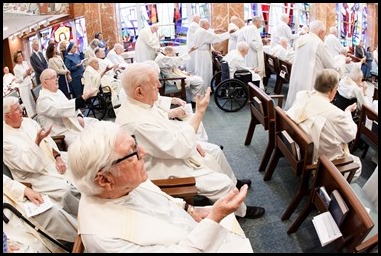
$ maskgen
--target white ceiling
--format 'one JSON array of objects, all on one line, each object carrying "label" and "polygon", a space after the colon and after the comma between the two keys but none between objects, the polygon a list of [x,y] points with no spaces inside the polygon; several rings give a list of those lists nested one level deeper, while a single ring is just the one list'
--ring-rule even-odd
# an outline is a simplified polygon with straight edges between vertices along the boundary
[{"label": "white ceiling", "polygon": [[[3,12],[3,40],[17,33],[21,33],[25,30],[28,34],[31,28],[35,27],[40,28],[40,24],[48,24],[50,22],[63,17],[68,15],[67,14],[59,15],[31,15],[15,13],[11,13]],[[6,31],[4,29],[7,27]]]}]

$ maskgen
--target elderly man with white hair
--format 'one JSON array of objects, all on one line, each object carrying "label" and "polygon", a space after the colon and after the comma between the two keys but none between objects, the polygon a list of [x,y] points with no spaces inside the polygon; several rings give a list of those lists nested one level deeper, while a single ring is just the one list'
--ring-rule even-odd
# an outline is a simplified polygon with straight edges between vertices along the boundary
[{"label": "elderly man with white hair", "polygon": [[[210,88],[208,88],[204,97],[197,95],[195,113],[185,125],[179,125],[169,120],[168,114],[157,106],[159,81],[155,66],[145,63],[134,63],[123,73],[122,84],[127,96],[126,100],[122,105],[115,121],[137,138],[147,151],[147,156],[145,165],[148,169],[148,175],[150,179],[162,179],[171,176],[182,177],[195,176],[198,194],[205,196],[214,202],[225,195],[236,186],[240,189],[244,184],[251,185],[251,180],[237,180],[231,168],[223,168],[216,159],[213,165],[207,163],[210,156],[204,152],[198,143],[196,135],[206,111],[210,98]],[[266,210],[260,207],[242,205],[234,212],[237,216],[249,218],[260,218]]]},{"label": "elderly man with white hair", "polygon": [[59,150],[54,140],[50,137],[51,127],[42,127],[34,120],[30,118],[26,118],[22,116],[22,110],[17,97],[8,96],[3,99],[3,159],[4,163],[10,170],[14,179],[20,182],[31,183],[34,190],[42,194],[48,195],[52,202],[63,208],[69,213],[76,216],[78,211],[78,206],[80,194],[72,184],[68,181],[66,161],[67,161],[67,153]]},{"label": "elderly man with white hair", "polygon": [[202,78],[206,87],[209,87],[211,80],[213,76],[212,53],[212,44],[215,43],[221,42],[229,38],[229,32],[225,32],[220,34],[215,34],[216,30],[210,29],[210,22],[206,19],[201,19],[199,23],[200,27],[196,31],[194,35],[194,43],[193,47],[196,47],[197,49],[195,52],[195,74]]},{"label": "elderly man with white hair", "polygon": [[253,68],[245,66],[245,56],[248,54],[249,50],[249,44],[245,42],[242,41],[237,43],[236,49],[233,50],[223,57],[223,60],[227,62],[229,66],[230,79],[234,78],[234,73],[238,70],[247,70],[251,72],[252,74],[252,81],[260,81],[260,88],[264,89],[263,83],[261,77],[256,73],[260,72],[258,67]]},{"label": "elderly man with white hair", "polygon": [[279,42],[278,44],[273,47],[271,47],[268,53],[280,59],[293,63],[294,57],[294,53],[293,49],[288,47],[289,46],[289,42],[287,38],[283,37],[280,37]]},{"label": "elderly man with white hair", "polygon": [[115,109],[120,106],[120,102],[118,96],[120,89],[120,84],[118,81],[114,81],[110,80],[109,76],[105,74],[113,68],[107,65],[104,70],[100,70],[100,66],[99,59],[95,57],[88,60],[88,64],[83,75],[84,81],[84,90],[94,91],[93,97],[99,92],[99,86],[101,86],[105,91],[110,90],[111,94],[111,99],[112,105]]},{"label": "elderly man with white hair", "polygon": [[325,37],[324,43],[333,57],[334,57],[339,54],[341,49],[344,48],[337,37],[337,28],[333,26],[331,27],[330,28],[330,34]]},{"label": "elderly man with white hair", "polygon": [[155,59],[160,48],[160,37],[157,33],[159,29],[159,25],[160,24],[156,23],[142,29],[139,33],[139,35],[135,45],[135,62],[142,62],[146,60],[153,60]]},{"label": "elderly man with white hair", "polygon": [[263,45],[262,40],[259,29],[262,25],[263,19],[258,16],[254,16],[251,24],[247,25],[241,29],[238,35],[237,42],[243,41],[249,44],[249,51],[245,57],[246,67],[253,68],[258,67],[259,71],[258,74],[262,79],[265,75],[265,67],[264,60]]},{"label": "elderly man with white hair", "polygon": [[121,55],[124,51],[124,48],[122,44],[118,43],[116,43],[113,48],[108,53],[105,58],[115,65],[119,65],[117,66],[121,69],[125,69],[128,65],[128,64]]},{"label": "elderly man with white hair", "polygon": [[335,64],[331,55],[324,44],[324,40],[326,27],[324,23],[318,19],[310,23],[310,32],[297,40],[295,44],[295,54],[294,61],[290,77],[289,88],[285,105],[286,110],[291,107],[295,99],[296,93],[302,90],[312,90],[318,72],[323,69],[328,68],[333,68],[339,71],[339,69]]},{"label": "elderly man with white hair", "polygon": [[289,25],[288,26],[289,20],[289,14],[285,13],[283,13],[280,18],[279,22],[276,26],[271,35],[271,45],[272,47],[279,43],[279,41],[280,37],[283,37],[287,38],[291,46],[292,40],[299,38],[299,36],[304,34],[305,33],[302,29],[298,34],[293,34],[291,29]]},{"label": "elderly man with white hair", "polygon": [[41,77],[42,88],[36,103],[36,109],[38,116],[38,121],[42,127],[52,127],[52,136],[61,135],[65,135],[65,141],[68,146],[74,141],[85,125],[89,125],[99,120],[84,116],[80,109],[86,107],[86,101],[95,91],[84,90],[84,94],[74,99],[68,99],[63,92],[59,89],[57,81],[57,71],[48,68],[42,72]]}]

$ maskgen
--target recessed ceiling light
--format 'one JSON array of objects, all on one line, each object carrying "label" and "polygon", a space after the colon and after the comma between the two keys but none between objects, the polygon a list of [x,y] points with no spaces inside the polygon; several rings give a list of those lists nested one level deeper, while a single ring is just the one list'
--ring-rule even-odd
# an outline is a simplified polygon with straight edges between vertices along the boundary
[{"label": "recessed ceiling light", "polygon": [[3,31],[9,30],[8,29],[8,27],[3,27]]}]

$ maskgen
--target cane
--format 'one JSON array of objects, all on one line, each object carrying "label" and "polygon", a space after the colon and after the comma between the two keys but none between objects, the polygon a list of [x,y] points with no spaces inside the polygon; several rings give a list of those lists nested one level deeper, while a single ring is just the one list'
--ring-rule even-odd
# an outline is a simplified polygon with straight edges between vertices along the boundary
[{"label": "cane", "polygon": [[[71,250],[67,247],[51,237],[43,231],[37,227],[20,213],[15,207],[8,203],[3,203],[3,209],[8,209],[12,212],[19,218],[20,218],[24,221],[39,233],[41,234],[55,244],[63,249],[68,252],[71,252]],[[5,216],[4,211],[3,212],[3,221],[6,223],[10,222],[9,221],[9,219]]]}]

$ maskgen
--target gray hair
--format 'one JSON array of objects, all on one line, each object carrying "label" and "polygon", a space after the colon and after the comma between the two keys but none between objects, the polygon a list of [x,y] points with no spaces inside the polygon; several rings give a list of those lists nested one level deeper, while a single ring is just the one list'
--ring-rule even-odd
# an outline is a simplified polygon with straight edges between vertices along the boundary
[{"label": "gray hair", "polygon": [[124,46],[122,44],[118,43],[114,44],[114,45],[113,49],[116,50],[116,49],[120,49],[124,50]]},{"label": "gray hair", "polygon": [[145,63],[146,63],[153,66],[158,74],[161,72],[160,68],[157,62],[153,60],[146,60],[142,62]]},{"label": "gray hair", "polygon": [[98,47],[98,46],[100,42],[100,40],[95,38],[95,39],[92,40],[89,44],[89,46],[93,48]]},{"label": "gray hair", "polygon": [[288,22],[289,18],[289,15],[286,13],[282,13],[284,14],[281,14],[280,20],[284,22]]},{"label": "gray hair", "polygon": [[56,74],[57,76],[57,73],[54,69],[48,68],[44,70],[43,70],[40,75],[40,80],[43,88],[44,87],[45,89],[45,82],[44,84],[45,79],[53,74]]},{"label": "gray hair", "polygon": [[263,20],[261,16],[253,16],[252,21],[253,23],[257,21],[261,21],[262,23],[262,19]]},{"label": "gray hair", "polygon": [[353,65],[348,75],[353,81],[357,82],[359,80],[363,78],[363,73],[360,66],[358,65]]},{"label": "gray hair", "polygon": [[91,65],[89,66],[93,67],[93,64],[98,63],[99,63],[99,61],[97,57],[91,57],[89,60],[88,58],[87,65]]},{"label": "gray hair", "polygon": [[309,31],[315,34],[319,34],[321,31],[325,31],[326,29],[325,25],[322,21],[318,20],[314,20],[316,21],[312,21],[309,26],[310,30]]},{"label": "gray hair", "polygon": [[343,47],[343,48],[340,49],[339,53],[343,55],[347,56],[348,52],[348,50],[347,49]]},{"label": "gray hair", "polygon": [[249,45],[248,43],[244,41],[241,41],[237,43],[236,48],[239,52],[241,52],[249,49]]},{"label": "gray hair", "polygon": [[286,43],[287,43],[288,45],[289,41],[285,36],[284,38],[283,36],[279,38],[279,42],[278,43],[282,45]]},{"label": "gray hair", "polygon": [[157,72],[157,68],[153,65],[150,63],[146,62],[143,62],[139,63],[133,63],[129,65],[127,69],[123,72],[122,79],[121,78],[123,88],[129,97],[133,97],[133,93],[136,88],[141,85],[149,82],[150,78],[148,74],[153,72],[156,76],[158,74]]},{"label": "gray hair", "polygon": [[320,71],[319,71],[316,78],[314,86],[314,89],[317,91],[325,94],[333,90],[337,85],[338,87],[339,78],[339,74],[336,70],[332,69],[324,69]]},{"label": "gray hair", "polygon": [[209,24],[209,21],[207,19],[203,18],[204,19],[200,19],[199,24],[200,27],[202,27],[206,24]]},{"label": "gray hair", "polygon": [[200,21],[200,15],[198,14],[194,14],[192,18],[192,22],[193,21],[197,23]]},{"label": "gray hair", "polygon": [[5,119],[5,115],[9,113],[10,113],[11,107],[12,106],[18,102],[19,102],[19,98],[14,96],[7,96],[3,98],[3,120]]},{"label": "gray hair", "polygon": [[98,194],[102,192],[102,188],[95,185],[94,180],[98,172],[105,167],[111,166],[112,162],[119,158],[119,154],[115,150],[116,142],[118,136],[122,130],[118,124],[110,121],[101,121],[93,124],[85,126],[75,141],[70,146],[68,149],[68,164],[71,171],[71,175],[75,185],[81,193],[90,196]]}]

